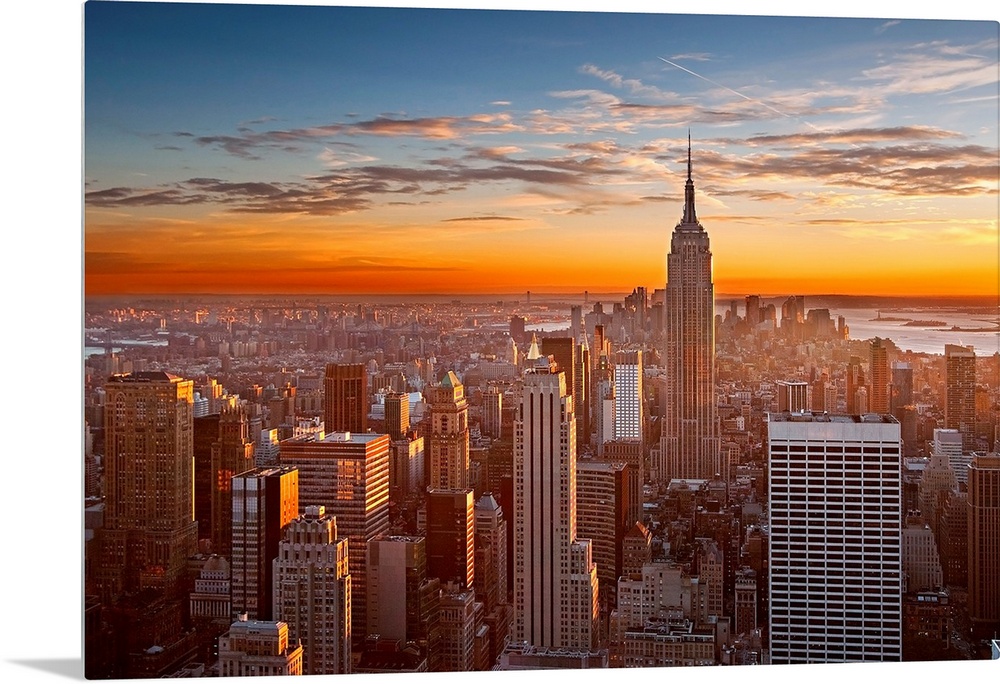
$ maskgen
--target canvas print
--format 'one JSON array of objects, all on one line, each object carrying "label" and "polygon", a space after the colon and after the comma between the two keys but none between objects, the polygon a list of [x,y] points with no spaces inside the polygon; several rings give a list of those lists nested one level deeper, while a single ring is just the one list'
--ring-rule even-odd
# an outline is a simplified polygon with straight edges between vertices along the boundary
[{"label": "canvas print", "polygon": [[998,291],[998,30],[994,21],[89,1],[84,6],[84,666],[91,679],[987,660],[1000,656],[1000,295]]}]

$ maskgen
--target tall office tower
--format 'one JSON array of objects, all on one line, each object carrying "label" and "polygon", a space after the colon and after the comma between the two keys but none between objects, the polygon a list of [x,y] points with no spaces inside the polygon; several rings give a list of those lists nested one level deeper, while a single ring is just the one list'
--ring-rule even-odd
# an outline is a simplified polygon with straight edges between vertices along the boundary
[{"label": "tall office tower", "polygon": [[331,433],[323,435],[305,434],[280,442],[280,464],[299,468],[299,497],[300,511],[307,506],[324,506],[327,513],[336,517],[340,534],[347,535],[349,542],[349,565],[352,587],[352,638],[357,642],[364,641],[366,625],[367,577],[366,572],[367,543],[389,529],[389,436],[384,434]]},{"label": "tall office tower", "polygon": [[265,467],[246,471],[232,478],[232,548],[231,579],[233,615],[246,614],[250,620],[271,620],[273,606],[273,561],[278,555],[279,544],[289,523],[297,517],[299,512],[299,472],[293,467]]},{"label": "tall office tower", "polygon": [[427,575],[426,540],[421,536],[398,536],[382,535],[369,542],[367,552],[367,566],[369,570],[367,628],[367,633],[397,640],[417,642],[424,651],[429,670],[438,671],[440,658],[440,581]]},{"label": "tall office tower", "polygon": [[667,257],[667,282],[665,303],[666,325],[666,344],[663,356],[666,373],[664,424],[662,428],[661,449],[665,472],[660,474],[661,479],[684,478],[710,479],[721,471],[719,428],[715,390],[714,287],[712,280],[712,258],[708,235],[696,217],[695,192],[691,171],[691,151],[689,135],[687,176],[683,216],[672,233],[670,252]]},{"label": "tall office tower", "polygon": [[902,423],[902,409],[913,404],[913,369],[911,364],[906,362],[893,362],[891,369],[891,387],[889,411]]},{"label": "tall office tower", "polygon": [[614,407],[615,403],[614,392],[613,369],[609,356],[603,352],[594,373],[593,394],[594,418],[598,456],[603,456],[605,444],[613,440],[614,436]]},{"label": "tall office tower", "polygon": [[570,336],[574,339],[579,339],[579,336],[584,332],[583,327],[583,322],[582,305],[571,305],[571,313]]},{"label": "tall office tower", "polygon": [[[212,457],[213,445],[219,440],[219,414],[193,418],[194,499],[194,516],[198,524],[198,539],[212,539],[212,507],[216,489],[216,479],[213,470]],[[226,623],[227,630],[232,620]]]},{"label": "tall office tower", "polygon": [[348,557],[348,539],[339,537],[335,517],[326,514],[323,506],[308,506],[304,514],[289,524],[274,562],[273,617],[288,624],[290,642],[303,645],[303,674],[346,674],[351,672],[351,613],[352,591]]},{"label": "tall office tower", "polygon": [[932,435],[932,455],[936,453],[944,454],[954,474],[958,484],[967,484],[967,467],[971,461],[971,452],[967,452],[963,447],[964,443],[964,437],[958,429],[934,428]]},{"label": "tall office tower", "polygon": [[861,359],[856,356],[850,356],[846,371],[846,382],[845,389],[847,414],[852,415],[868,412],[859,408],[857,404],[859,389],[864,387],[865,383],[865,377]]},{"label": "tall office tower", "polygon": [[449,672],[461,672],[475,670],[475,649],[477,628],[482,616],[482,604],[475,601],[473,589],[450,583],[442,587],[440,603],[440,648],[441,658],[439,670]]},{"label": "tall office tower", "polygon": [[595,645],[597,636],[598,596],[597,568],[592,560],[590,540],[577,539],[575,420],[573,402],[567,391],[565,374],[541,364],[525,373],[522,396],[515,424],[514,455],[514,586],[515,608],[513,639],[538,647],[588,649]]},{"label": "tall office tower", "polygon": [[578,338],[574,371],[576,378],[576,394],[574,400],[574,404],[577,415],[577,445],[588,445],[591,441],[592,422],[591,418],[592,408],[592,378],[590,352],[585,333],[581,333]]},{"label": "tall office tower", "polygon": [[[574,339],[564,337],[556,338],[548,337],[541,340],[540,352],[542,356],[551,356],[555,362],[558,370],[565,373],[567,393],[573,397],[574,409],[578,424],[581,419],[579,414],[581,409],[576,388],[578,384],[578,379],[576,371],[577,362],[576,353],[576,343]],[[578,431],[576,444],[580,444]]]},{"label": "tall office tower", "polygon": [[616,354],[613,370],[614,398],[613,440],[634,440],[642,443],[644,423],[643,396],[643,362],[641,349],[634,351],[621,351]]},{"label": "tall office tower", "polygon": [[969,615],[975,635],[994,636],[1000,631],[1000,453],[976,453],[968,469],[968,599]]},{"label": "tall office tower", "polygon": [[761,311],[761,299],[759,295],[747,295],[745,298],[745,320],[751,329],[761,322],[762,318]]},{"label": "tall office tower", "polygon": [[512,315],[509,324],[509,335],[517,344],[523,344],[526,340],[526,332],[525,328],[526,324],[526,320],[524,317],[516,315]]},{"label": "tall office tower", "polygon": [[869,395],[869,410],[874,413],[885,414],[890,412],[890,394],[891,388],[887,350],[881,338],[876,337],[871,341],[870,350],[869,377],[871,383]]},{"label": "tall office tower", "polygon": [[497,385],[491,383],[483,394],[482,417],[481,431],[483,435],[489,436],[495,439],[499,438],[501,434],[503,399],[503,393],[501,388]]},{"label": "tall office tower", "polygon": [[105,384],[105,501],[104,524],[100,531],[99,560],[93,567],[96,591],[107,605],[125,594],[133,594],[147,588],[159,590],[169,596],[179,596],[188,558],[196,552],[198,528],[193,516],[193,382],[164,372],[139,372],[112,376]]},{"label": "tall office tower", "polygon": [[941,560],[945,586],[968,585],[968,552],[969,548],[968,493],[964,491],[953,491],[947,496],[944,506],[938,511],[937,520],[936,539]]},{"label": "tall office tower", "polygon": [[224,677],[251,676],[303,675],[303,646],[290,641],[288,625],[279,621],[241,620],[233,623],[228,632],[219,639],[220,674]]},{"label": "tall office tower", "polygon": [[448,490],[432,489],[427,494],[427,570],[429,576],[436,577],[444,583],[453,582],[470,589],[474,580],[474,551],[475,529],[474,498],[473,489]]},{"label": "tall office tower", "polygon": [[326,365],[324,381],[324,426],[326,432],[367,432],[368,404],[368,375],[364,364],[343,364],[331,363]]},{"label": "tall office tower", "polygon": [[390,497],[400,500],[411,494],[424,491],[426,482],[425,445],[423,436],[392,441],[390,448],[390,477],[389,481]]},{"label": "tall office tower", "polygon": [[[474,506],[476,545],[476,571],[474,580],[477,594],[484,603],[487,612],[492,611],[496,604],[508,604],[507,579],[507,526],[503,510],[491,493],[487,492],[482,495]],[[487,550],[488,558],[482,558],[482,564],[491,568],[491,572],[487,573],[481,572],[480,549]]]},{"label": "tall office tower", "polygon": [[976,375],[976,356],[972,346],[967,347],[947,344],[945,349],[946,382],[945,427],[958,430],[962,435],[964,448],[968,450],[972,448],[975,432],[975,397]]},{"label": "tall office tower", "polygon": [[609,359],[611,355],[609,341],[606,335],[605,326],[602,324],[596,324],[594,327],[594,343],[591,358],[596,370],[597,366],[602,355],[606,355]]},{"label": "tall office tower", "polygon": [[800,381],[777,381],[776,386],[778,398],[778,412],[802,412],[808,409],[807,396],[807,383]]},{"label": "tall office tower", "polygon": [[771,655],[773,664],[847,661],[900,661],[902,624],[900,427],[891,416],[819,416],[771,413],[768,420],[770,525],[771,529],[769,558]]},{"label": "tall office tower", "polygon": [[469,441],[468,408],[464,388],[454,371],[449,371],[442,379],[440,384],[429,389],[428,396],[431,420],[430,449],[430,487],[444,489],[463,489],[469,486]]},{"label": "tall office tower", "polygon": [[249,423],[245,408],[234,403],[223,406],[219,418],[218,440],[212,444],[211,459],[213,477],[212,504],[212,551],[226,557],[231,557],[232,533],[232,494],[231,483],[234,476],[254,468],[254,445],[250,438]]},{"label": "tall office tower", "polygon": [[591,459],[578,459],[577,464],[577,532],[579,537],[591,539],[593,559],[596,564],[602,598],[609,598],[613,604],[616,581],[622,572],[622,560],[623,540],[635,521],[629,521],[629,466],[623,462],[596,461]]},{"label": "tall office tower", "polygon": [[604,447],[603,461],[624,462],[628,464],[627,476],[628,480],[628,492],[626,514],[629,524],[642,520],[643,516],[645,472],[644,455],[644,450],[641,442],[636,440],[619,440],[606,443]]},{"label": "tall office tower", "polygon": [[781,310],[781,316],[780,327],[783,336],[792,339],[801,339],[804,320],[805,320],[804,303],[804,298],[801,296],[791,295],[782,303]]},{"label": "tall office tower", "polygon": [[392,392],[386,395],[384,404],[385,412],[385,430],[393,441],[403,439],[410,427],[410,410],[409,394],[404,392]]},{"label": "tall office tower", "polygon": [[918,503],[920,511],[936,535],[940,535],[939,524],[941,509],[946,505],[949,495],[958,489],[958,483],[951,460],[956,451],[961,456],[961,436],[959,431],[934,428],[932,447],[930,460],[924,470],[918,485]]}]

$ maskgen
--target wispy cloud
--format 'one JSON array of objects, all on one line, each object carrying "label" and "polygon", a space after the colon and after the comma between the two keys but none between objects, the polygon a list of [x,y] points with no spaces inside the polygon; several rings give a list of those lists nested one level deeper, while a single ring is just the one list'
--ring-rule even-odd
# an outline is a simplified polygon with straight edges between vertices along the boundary
[{"label": "wispy cloud", "polygon": [[889,29],[901,23],[901,20],[891,20],[883,23],[876,27],[875,32],[876,35],[880,35],[884,33]]}]

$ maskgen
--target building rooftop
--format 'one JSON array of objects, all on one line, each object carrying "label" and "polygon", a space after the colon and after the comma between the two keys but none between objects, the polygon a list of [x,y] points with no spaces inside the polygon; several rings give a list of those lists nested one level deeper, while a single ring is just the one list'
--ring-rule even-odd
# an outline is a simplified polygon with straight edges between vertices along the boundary
[{"label": "building rooftop", "polygon": [[872,413],[847,415],[847,414],[812,413],[808,411],[802,412],[771,412],[767,413],[767,422],[817,422],[840,423],[875,423],[888,424],[899,423],[894,416],[887,414],[878,414]]}]

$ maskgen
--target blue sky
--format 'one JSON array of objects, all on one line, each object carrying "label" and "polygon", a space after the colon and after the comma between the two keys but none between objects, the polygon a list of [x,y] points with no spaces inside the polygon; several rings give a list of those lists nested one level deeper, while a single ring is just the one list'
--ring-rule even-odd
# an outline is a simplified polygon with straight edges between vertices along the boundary
[{"label": "blue sky", "polygon": [[[678,214],[688,130],[694,138],[699,213],[713,237],[719,286],[726,291],[860,291],[882,294],[937,280],[958,293],[954,274],[968,272],[965,294],[993,285],[982,246],[996,242],[998,33],[995,21],[797,18],[584,12],[543,12],[91,2],[85,5],[85,162],[88,289],[149,291],[192,286],[314,291],[458,291],[656,287],[662,284],[667,235]],[[190,279],[217,266],[224,255],[234,268],[212,281]],[[563,250],[559,265],[523,253],[527,243],[538,253]],[[266,274],[251,283],[237,276],[252,265]],[[817,249],[829,258],[819,269],[804,266]],[[481,264],[485,245],[501,259]],[[883,249],[899,257],[886,265]]]}]

